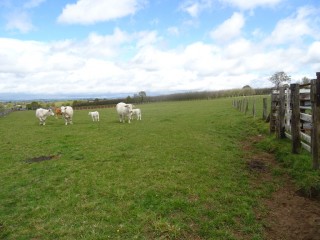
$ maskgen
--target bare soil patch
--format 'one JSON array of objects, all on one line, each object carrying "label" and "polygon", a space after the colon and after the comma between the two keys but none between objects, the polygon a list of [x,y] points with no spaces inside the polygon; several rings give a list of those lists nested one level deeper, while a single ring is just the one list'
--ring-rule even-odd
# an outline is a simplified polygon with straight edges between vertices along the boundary
[{"label": "bare soil patch", "polygon": [[[295,186],[290,177],[285,174],[277,177],[281,183],[273,193],[271,197],[263,200],[263,204],[266,208],[266,213],[257,212],[257,218],[263,222],[265,230],[265,239],[270,240],[320,240],[320,200],[318,194],[316,192],[311,195],[306,194]],[[257,186],[263,182],[269,181],[274,181],[275,176],[273,176],[272,170],[276,168],[281,168],[276,161],[273,155],[269,153],[259,151],[253,147],[253,143],[261,140],[264,136],[257,136],[243,143],[243,148],[247,154],[247,166],[250,172],[254,174],[253,186]]]},{"label": "bare soil patch", "polygon": [[58,155],[51,155],[47,156],[44,156],[36,157],[28,159],[25,160],[26,163],[30,163],[39,162],[50,160],[57,159],[61,156]]},{"label": "bare soil patch", "polygon": [[247,166],[251,172],[252,171],[265,172],[267,169],[267,167],[265,163],[259,160],[253,159],[247,162]]}]

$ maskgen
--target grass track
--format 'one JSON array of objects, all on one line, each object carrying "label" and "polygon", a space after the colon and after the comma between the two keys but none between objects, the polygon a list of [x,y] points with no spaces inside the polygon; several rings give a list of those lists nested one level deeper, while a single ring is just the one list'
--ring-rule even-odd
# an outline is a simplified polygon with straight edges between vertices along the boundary
[{"label": "grass track", "polygon": [[[34,111],[15,112],[6,117],[0,119],[1,148],[0,183],[0,236],[4,239],[246,239],[262,239],[262,224],[255,220],[254,210],[258,205],[258,200],[266,191],[252,189],[242,156],[240,144],[248,135],[258,134],[257,126],[258,122],[233,109],[230,99],[218,99],[186,102],[153,103],[138,106],[142,109],[142,121],[135,120],[130,124],[119,124],[115,109],[100,109],[100,123],[93,123],[85,110],[75,111],[74,125],[64,126],[63,119],[48,118],[45,126],[39,126]],[[34,163],[24,162],[35,157],[56,155],[52,160]]]}]

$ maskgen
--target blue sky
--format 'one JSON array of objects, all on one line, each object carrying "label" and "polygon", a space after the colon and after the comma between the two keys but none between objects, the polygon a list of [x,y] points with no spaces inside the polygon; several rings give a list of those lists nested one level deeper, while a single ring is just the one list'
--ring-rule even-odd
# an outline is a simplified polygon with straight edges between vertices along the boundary
[{"label": "blue sky", "polygon": [[1,0],[0,5],[0,98],[19,98],[28,94],[38,98],[77,97],[103,97],[132,95],[140,91],[146,91],[147,95],[187,91],[206,91],[239,88],[248,85],[255,87],[270,87],[269,76],[278,71],[284,71],[292,77],[292,82],[300,81],[304,77],[315,78],[315,72],[320,71],[320,2],[316,0],[171,0],[33,0]]}]

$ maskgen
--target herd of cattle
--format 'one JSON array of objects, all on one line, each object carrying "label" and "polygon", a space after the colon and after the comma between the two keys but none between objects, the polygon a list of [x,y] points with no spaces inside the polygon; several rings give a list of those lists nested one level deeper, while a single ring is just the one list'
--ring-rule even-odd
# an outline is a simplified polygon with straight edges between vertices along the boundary
[{"label": "herd of cattle", "polygon": [[[70,106],[62,106],[59,108],[55,108],[55,114],[52,109],[48,109],[38,108],[36,111],[36,116],[39,120],[39,124],[41,125],[45,125],[46,118],[49,116],[53,116],[56,114],[57,116],[61,115],[64,119],[65,121],[65,125],[72,124],[73,116],[74,112],[72,107]],[[126,117],[128,120],[128,124],[132,120],[134,115],[139,120],[141,120],[141,110],[137,108],[133,108],[135,107],[131,104],[128,104],[121,102],[116,105],[116,110],[119,117],[120,122],[125,123]],[[98,110],[93,112],[89,112],[89,114],[88,114],[92,119],[92,121],[99,121],[99,114]]]}]

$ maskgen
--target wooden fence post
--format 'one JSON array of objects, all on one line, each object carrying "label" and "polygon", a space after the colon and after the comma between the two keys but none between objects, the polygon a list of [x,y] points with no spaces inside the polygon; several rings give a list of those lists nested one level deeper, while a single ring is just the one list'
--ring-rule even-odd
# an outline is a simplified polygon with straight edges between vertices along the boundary
[{"label": "wooden fence post", "polygon": [[241,110],[239,111],[243,112],[244,110],[244,98],[242,96],[241,101]]},{"label": "wooden fence post", "polygon": [[276,118],[277,110],[276,112],[278,98],[277,93],[276,95],[273,91],[271,94],[271,103],[270,120],[270,133],[274,133],[275,132],[276,124]]},{"label": "wooden fence post", "polygon": [[255,118],[256,114],[256,102],[254,97],[253,101],[252,112],[253,117]]},{"label": "wooden fence post", "polygon": [[263,98],[263,117],[262,115],[263,120],[266,120],[267,118],[267,98]]},{"label": "wooden fence post", "polygon": [[245,115],[246,115],[248,111],[249,107],[248,106],[249,102],[248,98],[245,98],[245,111],[244,109]]},{"label": "wooden fence post", "polygon": [[292,153],[296,153],[294,154],[300,153],[301,149],[300,130],[300,88],[299,84],[290,84],[291,94],[292,113],[291,120],[291,125],[292,145]]},{"label": "wooden fence post", "polygon": [[311,85],[311,94],[312,114],[312,134],[311,140],[312,138],[311,146],[312,152],[313,166],[314,169],[319,169],[320,148],[320,71],[315,74],[317,75],[317,79],[316,80],[312,80]]},{"label": "wooden fence post", "polygon": [[276,128],[277,130],[276,135],[277,133],[277,138],[282,139],[280,138],[285,138],[285,129],[284,125],[285,115],[285,89],[282,87],[281,86],[279,93],[279,101],[278,108],[277,121]]}]

